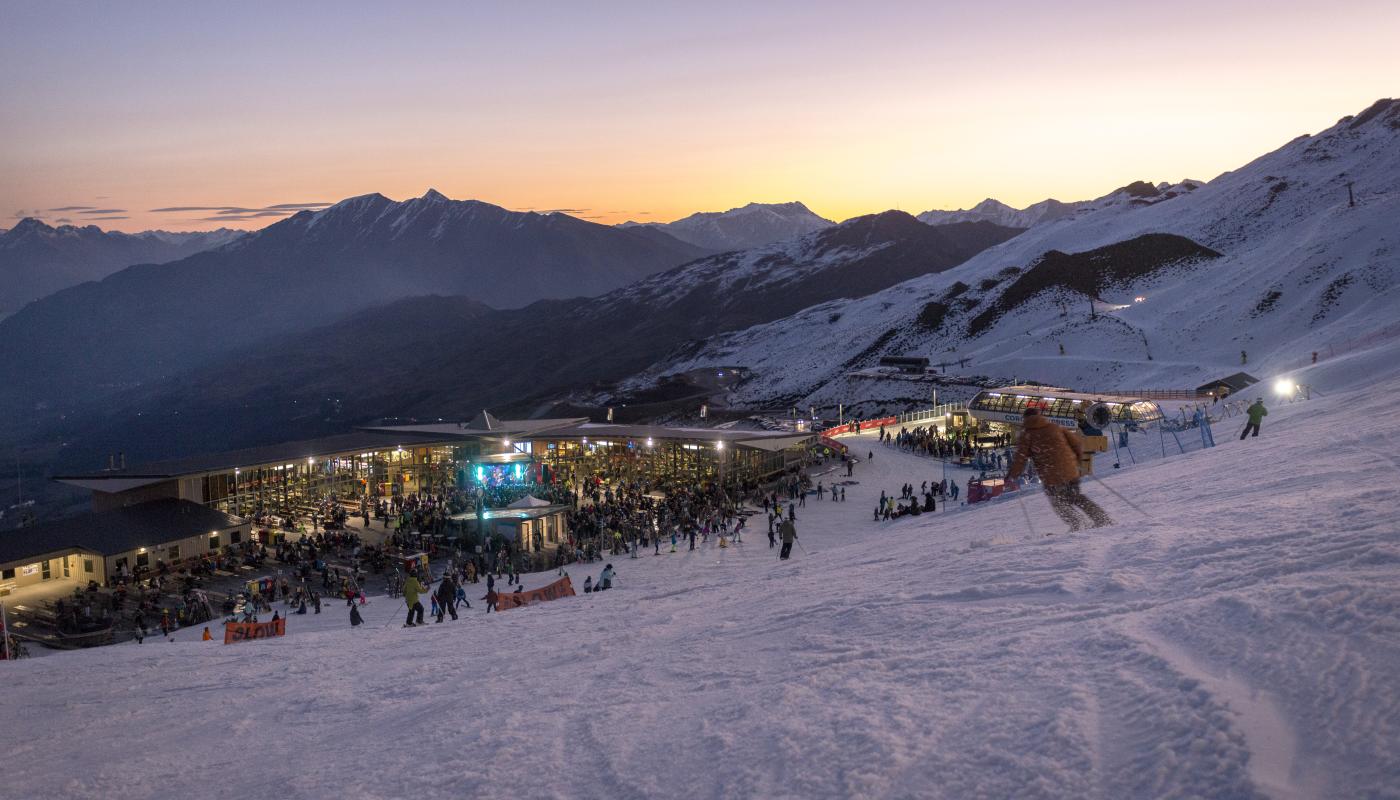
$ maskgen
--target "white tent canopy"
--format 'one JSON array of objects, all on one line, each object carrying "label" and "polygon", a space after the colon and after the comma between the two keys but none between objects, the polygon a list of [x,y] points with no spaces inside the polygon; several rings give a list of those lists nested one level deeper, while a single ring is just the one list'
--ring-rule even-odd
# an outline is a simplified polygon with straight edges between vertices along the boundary
[{"label": "white tent canopy", "polygon": [[507,507],[512,509],[529,508],[537,508],[552,505],[548,501],[537,498],[531,495],[527,495],[511,503]]}]

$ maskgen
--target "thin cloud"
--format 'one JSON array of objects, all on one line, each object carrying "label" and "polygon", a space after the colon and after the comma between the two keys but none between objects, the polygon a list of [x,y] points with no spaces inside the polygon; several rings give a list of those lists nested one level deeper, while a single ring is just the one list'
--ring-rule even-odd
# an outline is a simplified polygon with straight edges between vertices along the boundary
[{"label": "thin cloud", "polygon": [[270,217],[285,217],[291,215],[295,212],[288,210],[275,210],[267,209],[248,212],[220,212],[215,215],[197,218],[198,221],[228,222]]},{"label": "thin cloud", "polygon": [[63,207],[49,209],[49,211],[54,212],[87,211],[94,210],[96,207],[86,206],[67,206]]},{"label": "thin cloud", "polygon": [[212,212],[219,215],[230,216],[237,215],[260,214],[264,216],[269,216],[275,213],[291,213],[302,210],[314,210],[327,207],[334,204],[327,202],[311,202],[307,203],[282,203],[259,207],[246,207],[233,205],[211,206],[179,206],[150,209],[148,213],[171,213]]},{"label": "thin cloud", "polygon": [[71,224],[73,219],[66,217],[61,217],[56,220],[57,223],[62,224]]},{"label": "thin cloud", "polygon": [[573,215],[582,215],[592,211],[592,209],[584,208],[579,209],[567,208],[556,208],[543,210],[537,213],[546,214],[559,213]]},{"label": "thin cloud", "polygon": [[37,219],[45,219],[44,211],[37,209],[29,211],[21,209],[14,212],[13,217],[15,219],[22,219],[30,217]]},{"label": "thin cloud", "polygon": [[128,211],[125,209],[121,209],[113,208],[111,209],[90,209],[79,212],[84,215],[99,215],[122,214]]},{"label": "thin cloud", "polygon": [[104,216],[88,217],[83,221],[110,220],[125,220],[130,218],[129,216],[121,215],[113,215],[111,216]]}]

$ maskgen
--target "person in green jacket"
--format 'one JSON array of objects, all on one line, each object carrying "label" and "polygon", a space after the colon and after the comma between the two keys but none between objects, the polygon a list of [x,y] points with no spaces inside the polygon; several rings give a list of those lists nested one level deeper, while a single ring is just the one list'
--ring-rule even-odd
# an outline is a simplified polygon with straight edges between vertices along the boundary
[{"label": "person in green jacket", "polygon": [[411,627],[424,624],[424,608],[419,599],[419,595],[425,591],[424,587],[419,581],[416,575],[409,575],[403,586],[403,594],[408,610],[405,627]]},{"label": "person in green jacket", "polygon": [[1268,412],[1263,403],[1262,398],[1257,398],[1255,402],[1247,408],[1248,422],[1241,434],[1240,439],[1245,439],[1252,431],[1254,437],[1258,436],[1262,419]]}]

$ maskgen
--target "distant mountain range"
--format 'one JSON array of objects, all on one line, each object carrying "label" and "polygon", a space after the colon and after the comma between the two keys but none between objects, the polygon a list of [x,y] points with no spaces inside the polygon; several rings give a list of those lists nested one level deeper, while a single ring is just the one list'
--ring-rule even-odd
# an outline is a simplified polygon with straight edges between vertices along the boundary
[{"label": "distant mountain range", "polygon": [[752,203],[722,212],[702,212],[668,223],[640,223],[630,221],[618,226],[630,229],[647,228],[662,231],[682,241],[716,252],[750,249],[789,239],[829,227],[836,223],[816,215],[800,202],[775,204]]},{"label": "distant mountain range", "polygon": [[1093,200],[1066,202],[1049,199],[1030,205],[1023,209],[1017,209],[992,198],[987,198],[970,209],[950,211],[930,210],[918,215],[918,219],[929,224],[944,224],[969,221],[985,221],[1007,226],[1028,228],[1072,216],[1079,212],[1123,204],[1146,205],[1173,197],[1200,187],[1202,182],[1187,179],[1176,184],[1160,183],[1155,185],[1142,181],[1136,181]]},{"label": "distant mountain range", "polygon": [[32,412],[38,403],[60,408],[77,392],[89,400],[124,387],[172,375],[257,341],[279,342],[352,312],[424,294],[462,295],[497,308],[520,307],[541,299],[597,295],[708,253],[659,231],[630,231],[557,214],[519,213],[478,201],[453,201],[431,190],[421,197],[396,203],[378,194],[350,198],[320,211],[303,211],[219,248],[166,264],[128,267],[97,282],[74,286],[38,301],[0,322],[0,378],[9,390],[0,397],[0,410]]},{"label": "distant mountain range", "polygon": [[97,226],[49,225],[35,218],[25,218],[10,230],[0,232],[0,314],[17,311],[29,302],[83,282],[99,280],[124,267],[144,263],[166,263],[227,244],[244,235],[243,231],[221,229],[205,232],[180,233],[153,231],[130,234],[114,231],[104,231]]},{"label": "distant mountain range", "polygon": [[[715,255],[660,273],[595,298],[544,301],[516,310],[487,310],[467,298],[411,298],[355,313],[334,324],[242,348],[173,378],[122,392],[63,429],[67,458],[88,459],[109,449],[155,457],[186,450],[237,446],[282,438],[319,434],[383,416],[468,417],[481,407],[523,413],[563,392],[632,374],[677,348],[699,347],[711,336],[775,319],[815,304],[861,296],[917,275],[945,270],[1020,232],[988,223],[927,226],[905,213],[892,211],[864,217],[767,247]],[[340,415],[328,421],[320,410],[323,398],[339,397]],[[813,355],[824,352],[820,339],[812,341]]]}]

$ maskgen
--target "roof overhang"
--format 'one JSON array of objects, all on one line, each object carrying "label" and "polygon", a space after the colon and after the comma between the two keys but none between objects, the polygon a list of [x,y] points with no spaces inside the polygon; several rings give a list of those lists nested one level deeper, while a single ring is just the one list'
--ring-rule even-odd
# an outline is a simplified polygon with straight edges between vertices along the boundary
[{"label": "roof overhang", "polygon": [[811,442],[817,438],[817,434],[805,434],[780,437],[774,437],[739,441],[734,444],[739,447],[749,448],[769,452],[777,452]]},{"label": "roof overhang", "polygon": [[57,482],[93,491],[107,493],[119,493],[147,486],[175,480],[173,476],[125,476],[108,478],[75,476],[71,477],[56,476],[52,479]]}]

